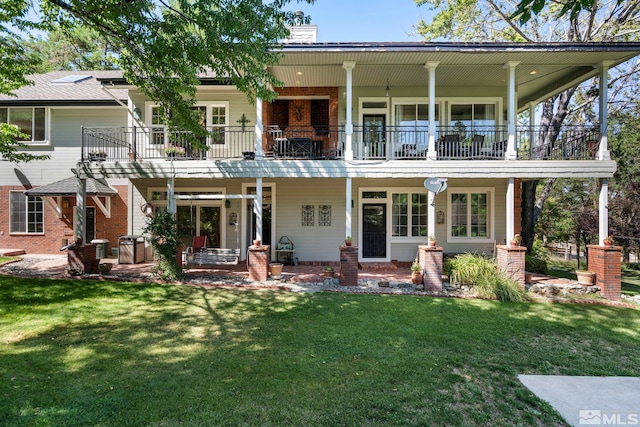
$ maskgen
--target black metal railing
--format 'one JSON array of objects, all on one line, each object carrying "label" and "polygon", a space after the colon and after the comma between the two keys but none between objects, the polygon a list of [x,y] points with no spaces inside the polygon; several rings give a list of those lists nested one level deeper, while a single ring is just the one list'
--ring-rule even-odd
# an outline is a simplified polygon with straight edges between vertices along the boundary
[{"label": "black metal railing", "polygon": [[[86,127],[82,129],[82,159],[86,161],[134,161],[142,159],[166,159],[170,154],[174,158],[199,160],[233,158],[252,158],[255,151],[256,135],[252,128],[232,127],[208,127],[206,136],[195,138],[190,132],[172,129],[161,126],[145,127],[112,127],[108,128]],[[515,147],[517,159],[528,160],[587,160],[596,158],[600,136],[597,128],[582,126],[565,126],[554,136],[540,126],[529,127],[518,127],[515,134]],[[337,127],[319,126],[278,128],[270,125],[263,134],[262,145],[265,156],[280,160],[297,159],[343,159],[346,146],[346,134],[343,126]],[[429,145],[429,134],[427,126],[385,126],[383,130],[370,127],[355,126],[351,140],[355,160],[375,159],[394,160],[423,160],[427,158]],[[437,160],[498,160],[505,159],[508,137],[507,126],[479,126],[468,128],[457,126],[437,126],[434,140]]]},{"label": "black metal railing", "polygon": [[251,128],[233,127],[208,127],[206,136],[196,137],[191,132],[159,126],[143,127],[128,127],[107,128],[99,127],[82,127],[82,160],[132,161],[143,159],[163,159],[168,157],[197,160],[219,158],[243,158],[245,152],[253,152],[255,148],[255,134]]},{"label": "black metal railing", "polygon": [[535,126],[531,127],[521,127],[516,130],[516,148],[519,159],[532,160],[595,160],[599,148],[600,136],[599,129],[593,127],[577,126],[564,126],[555,134],[546,127],[542,126]]}]

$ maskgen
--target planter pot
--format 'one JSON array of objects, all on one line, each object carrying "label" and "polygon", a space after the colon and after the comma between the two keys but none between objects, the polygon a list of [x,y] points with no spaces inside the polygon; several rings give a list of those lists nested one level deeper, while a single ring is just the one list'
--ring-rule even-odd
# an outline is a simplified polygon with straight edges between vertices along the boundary
[{"label": "planter pot", "polygon": [[512,247],[516,247],[520,246],[520,242],[518,241],[510,241],[510,246]]},{"label": "planter pot", "polygon": [[261,240],[253,240],[253,245],[256,246],[261,246],[261,242],[262,244]]},{"label": "planter pot", "polygon": [[277,279],[281,278],[281,276],[283,268],[283,264],[281,263],[270,263],[269,266],[269,270],[270,274],[273,279]]},{"label": "planter pot", "polygon": [[100,273],[106,273],[110,272],[111,269],[113,264],[111,263],[102,263],[98,265],[98,270],[99,268]]},{"label": "planter pot", "polygon": [[332,278],[334,277],[334,273],[336,272],[332,271],[323,271],[323,276],[328,278]]},{"label": "planter pot", "polygon": [[577,278],[580,285],[590,286],[594,284],[595,273],[588,271],[576,271]]},{"label": "planter pot", "polygon": [[345,241],[345,245],[348,246],[352,246],[352,241]]},{"label": "planter pot", "polygon": [[437,243],[436,241],[430,241],[429,244],[430,247],[436,247]]},{"label": "planter pot", "polygon": [[422,284],[423,282],[423,274],[419,272],[412,272],[411,278],[411,282],[414,284]]}]

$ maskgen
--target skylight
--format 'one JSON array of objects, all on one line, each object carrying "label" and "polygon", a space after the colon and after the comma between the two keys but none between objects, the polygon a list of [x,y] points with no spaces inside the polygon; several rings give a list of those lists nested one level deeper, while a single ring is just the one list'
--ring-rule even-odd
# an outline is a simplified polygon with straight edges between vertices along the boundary
[{"label": "skylight", "polygon": [[51,84],[74,84],[91,78],[93,76],[89,75],[68,75],[70,76],[63,77],[52,81]]}]

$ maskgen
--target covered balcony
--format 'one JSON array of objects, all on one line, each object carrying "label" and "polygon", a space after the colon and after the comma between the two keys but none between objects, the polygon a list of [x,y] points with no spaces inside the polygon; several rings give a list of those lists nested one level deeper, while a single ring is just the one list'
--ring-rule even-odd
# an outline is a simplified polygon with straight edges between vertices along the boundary
[{"label": "covered balcony", "polygon": [[[191,160],[254,159],[258,151],[256,134],[251,128],[237,127],[210,127],[208,137],[194,140],[189,132],[161,127],[83,127],[82,132],[82,161],[111,162],[166,160],[187,161]],[[386,126],[382,129],[366,126],[354,126],[352,137],[354,160],[504,160],[508,141],[507,126],[487,126],[465,129],[458,126],[437,126],[434,138],[434,155],[429,155],[429,132],[427,127]],[[269,160],[344,160],[346,136],[345,126],[327,127],[320,128],[299,128],[293,127],[282,129],[271,127],[261,135],[263,157]],[[517,160],[595,160],[599,145],[600,137],[599,129],[592,126],[564,126],[553,141],[541,126],[516,128],[515,147]]]}]

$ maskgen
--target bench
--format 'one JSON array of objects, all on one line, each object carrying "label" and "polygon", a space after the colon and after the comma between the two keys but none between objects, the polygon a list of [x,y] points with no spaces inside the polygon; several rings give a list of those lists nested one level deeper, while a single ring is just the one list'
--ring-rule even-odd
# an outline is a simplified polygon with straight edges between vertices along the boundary
[{"label": "bench", "polygon": [[188,256],[186,261],[188,265],[237,265],[240,257],[240,249],[204,248],[200,251],[194,252],[193,255]]}]

